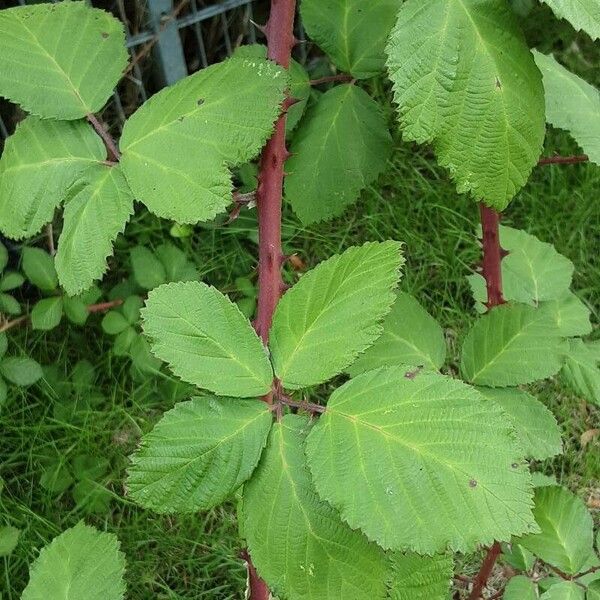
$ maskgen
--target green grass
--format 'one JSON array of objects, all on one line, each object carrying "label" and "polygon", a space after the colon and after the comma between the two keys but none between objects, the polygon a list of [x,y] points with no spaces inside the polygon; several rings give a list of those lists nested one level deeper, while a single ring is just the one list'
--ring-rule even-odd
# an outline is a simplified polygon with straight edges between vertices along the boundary
[{"label": "green grass", "polygon": [[[163,412],[187,392],[166,374],[159,378],[133,379],[127,363],[110,355],[111,339],[101,336],[98,315],[83,329],[64,326],[46,336],[24,329],[11,333],[12,353],[27,352],[46,365],[56,365],[64,380],[80,359],[89,359],[96,367],[96,379],[87,388],[76,390],[67,386],[57,391],[44,382],[25,392],[14,390],[0,412],[0,474],[5,485],[0,495],[0,521],[22,529],[20,544],[9,558],[0,559],[0,595],[3,600],[16,600],[28,580],[28,567],[41,547],[54,536],[84,517],[88,523],[118,534],[128,561],[128,596],[131,600],[190,599],[241,599],[245,581],[233,504],[207,513],[183,517],[163,517],[138,509],[127,499],[124,481],[129,454],[134,450],[142,432],[149,430]],[[475,315],[466,278],[481,258],[474,232],[479,218],[476,203],[457,194],[445,171],[437,167],[429,150],[397,141],[389,169],[356,205],[335,221],[304,229],[287,209],[284,225],[285,251],[297,253],[309,267],[337,252],[367,240],[399,239],[405,243],[407,262],[401,288],[416,295],[444,326],[450,349],[449,371],[455,371],[461,340]],[[591,307],[595,327],[600,322],[600,235],[600,169],[590,165],[539,167],[505,214],[505,223],[524,229],[552,243],[575,263],[574,289]],[[585,498],[600,491],[600,456],[597,440],[582,448],[580,437],[584,431],[599,426],[600,411],[570,394],[557,379],[535,386],[538,394],[557,416],[564,433],[565,455],[539,465]],[[235,294],[235,277],[249,276],[255,279],[256,253],[254,220],[245,214],[230,226],[201,226],[182,243],[198,266],[202,279]],[[90,515],[74,502],[71,488],[58,495],[49,493],[39,485],[47,460],[69,462],[80,454],[106,458],[111,466],[99,482],[110,493],[107,510]],[[126,240],[154,246],[169,238],[168,226],[140,211],[127,230]],[[576,146],[562,132],[549,132],[546,153],[578,153]],[[119,247],[109,279],[115,284],[127,271],[127,242]],[[72,419],[55,418],[55,406],[67,403],[84,405]],[[291,283],[298,275],[287,265],[286,277]],[[85,406],[92,393],[101,397],[97,404]],[[474,564],[466,560],[467,574]]]}]

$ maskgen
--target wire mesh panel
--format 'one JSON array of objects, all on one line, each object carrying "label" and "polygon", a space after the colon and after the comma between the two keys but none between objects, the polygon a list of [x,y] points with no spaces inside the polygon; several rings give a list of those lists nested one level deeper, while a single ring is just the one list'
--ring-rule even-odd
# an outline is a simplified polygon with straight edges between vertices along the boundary
[{"label": "wire mesh panel", "polygon": [[[130,55],[130,63],[103,115],[103,119],[117,135],[126,118],[153,93],[165,85],[171,85],[186,75],[220,60],[231,54],[236,47],[242,44],[255,42],[255,30],[253,24],[253,4],[257,0],[85,0],[88,4],[110,11],[123,22],[127,37],[127,45]],[[0,99],[0,147],[22,117],[19,109]],[[37,3],[32,0],[0,0],[0,9]]]}]

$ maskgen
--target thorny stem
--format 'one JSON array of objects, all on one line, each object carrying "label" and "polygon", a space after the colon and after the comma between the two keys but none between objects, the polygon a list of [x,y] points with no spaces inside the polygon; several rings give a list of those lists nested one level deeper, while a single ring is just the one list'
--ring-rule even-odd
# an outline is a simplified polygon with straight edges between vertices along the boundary
[{"label": "thorny stem", "polygon": [[87,115],[87,119],[93,127],[97,134],[100,136],[104,143],[107,150],[107,160],[111,163],[118,162],[120,159],[120,154],[115,142],[107,131],[95,115],[91,113]]},{"label": "thorny stem", "polygon": [[486,282],[487,294],[487,301],[486,305],[488,309],[505,303],[502,293],[502,283],[501,262],[506,253],[500,246],[499,229],[500,213],[492,209],[481,203],[480,210],[482,229],[483,262],[482,269],[482,274]]},{"label": "thorny stem", "polygon": [[559,164],[575,164],[589,161],[589,156],[585,155],[563,156],[557,156],[543,157],[538,161],[538,165]]},{"label": "thorny stem", "polygon": [[496,541],[488,550],[480,569],[473,581],[473,588],[467,600],[479,600],[490,576],[496,561],[501,551],[500,543]]},{"label": "thorny stem", "polygon": [[[256,195],[258,222],[259,245],[257,314],[254,326],[265,346],[268,342],[270,329],[275,308],[285,288],[281,273],[284,258],[281,240],[281,225],[282,195],[284,175],[284,164],[289,155],[285,144],[286,122],[286,112],[291,102],[287,99],[283,104],[281,113],[275,125],[273,134],[264,148],[260,162],[258,184]],[[267,57],[286,69],[289,68],[292,49],[296,42],[293,32],[296,7],[296,0],[272,0],[269,19],[263,31],[267,39]],[[267,586],[259,577],[252,563],[250,556],[246,556],[251,600],[269,600],[270,594]],[[268,404],[273,404],[273,393],[269,393],[263,398]],[[273,388],[278,387],[275,381]]]}]

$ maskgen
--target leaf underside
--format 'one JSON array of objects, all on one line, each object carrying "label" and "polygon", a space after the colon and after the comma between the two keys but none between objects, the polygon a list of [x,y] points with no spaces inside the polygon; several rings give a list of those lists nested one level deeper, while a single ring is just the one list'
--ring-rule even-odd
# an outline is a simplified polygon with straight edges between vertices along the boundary
[{"label": "leaf underside", "polygon": [[68,188],[85,170],[103,160],[106,153],[102,142],[87,123],[76,121],[72,122],[50,121],[31,116],[19,124],[14,135],[8,138],[0,163],[0,230],[10,238],[19,239],[33,236],[51,219],[56,208],[66,197]]},{"label": "leaf underside", "polygon": [[600,3],[596,0],[542,0],[550,7],[558,18],[567,19],[575,29],[585,31],[592,39],[596,40],[600,38]]},{"label": "leaf underside", "polygon": [[243,397],[262,396],[270,390],[273,376],[265,349],[248,320],[244,317],[235,304],[217,290],[203,283],[191,281],[163,285],[151,291],[142,314],[145,333],[152,339],[152,351],[159,358],[168,363],[174,373],[183,380],[222,396]]},{"label": "leaf underside", "polygon": [[85,2],[63,2],[54,4],[39,4],[8,9],[0,11],[0,95],[20,105],[27,111],[42,117],[69,120],[79,119],[102,108],[119,80],[127,62],[124,28],[121,22],[105,11],[88,7]]},{"label": "leaf underside", "polygon": [[212,398],[204,397],[177,404],[174,409],[166,413],[152,431],[143,438],[141,448],[133,455],[128,478],[129,493],[134,500],[143,506],[162,513],[181,512],[194,512],[211,508],[221,503],[249,478],[257,465],[272,423],[272,415],[265,403],[257,400],[241,400],[229,398]]},{"label": "leaf underside", "polygon": [[368,541],[361,533],[352,530],[340,520],[339,514],[328,504],[319,499],[314,489],[306,463],[304,448],[305,437],[310,427],[308,419],[295,415],[288,415],[273,426],[268,443],[255,474],[244,487],[241,515],[243,529],[254,564],[276,595],[280,594],[288,600],[376,600],[385,598],[388,561],[382,550]]},{"label": "leaf underside", "polygon": [[533,526],[530,477],[510,423],[499,408],[488,402],[474,389],[460,382],[438,374],[422,373],[408,378],[404,368],[384,368],[360,375],[336,390],[329,399],[326,411],[308,436],[307,445],[308,460],[319,495],[338,509],[352,528],[359,528],[385,548],[428,553],[442,552],[449,548],[456,551],[468,551],[482,544],[530,530]]},{"label": "leaf underside", "polygon": [[258,58],[232,57],[224,62],[205,68],[156,94],[133,114],[125,124],[120,144],[122,152],[121,165],[135,196],[157,215],[183,224],[210,220],[225,210],[232,200],[233,185],[229,168],[243,164],[256,156],[271,133],[283,100],[287,79],[285,71],[270,61]]},{"label": "leaf underside", "polygon": [[295,389],[324,382],[351,364],[358,354],[370,345],[381,333],[381,321],[390,309],[395,297],[393,291],[398,282],[403,261],[398,242],[389,241],[381,243],[373,242],[352,248],[321,263],[302,277],[280,300],[276,309],[270,334],[270,345],[275,373],[286,387]]},{"label": "leaf underside", "polygon": [[541,77],[515,17],[505,0],[407,0],[399,11],[399,18],[387,44],[388,67],[405,139],[422,143],[432,143],[441,165],[448,168],[460,192],[465,192],[499,210],[503,210],[527,180],[540,155],[545,132],[544,99]]}]

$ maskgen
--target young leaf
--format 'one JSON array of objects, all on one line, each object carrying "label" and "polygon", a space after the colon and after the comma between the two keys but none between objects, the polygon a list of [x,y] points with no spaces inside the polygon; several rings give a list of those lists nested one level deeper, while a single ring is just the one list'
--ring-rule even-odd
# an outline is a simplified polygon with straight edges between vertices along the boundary
[{"label": "young leaf", "polygon": [[563,337],[571,337],[585,335],[592,332],[592,326],[590,320],[590,309],[573,293],[569,291],[563,296],[559,298],[541,303],[539,308],[546,312],[555,324],[558,333]]},{"label": "young leaf", "polygon": [[309,36],[327,53],[338,68],[358,79],[373,77],[383,71],[385,64],[384,50],[386,42],[402,0],[381,0],[374,2],[364,2],[364,0],[303,0],[301,4],[301,15],[303,24]]},{"label": "young leaf", "polygon": [[520,575],[511,578],[505,589],[504,595],[502,596],[504,600],[537,600],[538,598],[536,587],[529,577]]},{"label": "young leaf", "polygon": [[134,277],[139,286],[147,290],[151,290],[166,282],[167,277],[165,267],[155,254],[147,248],[142,246],[136,246],[130,250],[130,258]]},{"label": "young leaf", "polygon": [[484,396],[501,407],[512,422],[522,449],[526,457],[541,460],[557,455],[562,451],[561,433],[556,420],[551,411],[543,404],[527,392],[516,388],[506,388],[500,389],[479,387],[478,391]]},{"label": "young leaf", "polygon": [[409,0],[401,6],[398,20],[388,43],[388,64],[405,139],[422,143],[432,143],[441,165],[448,168],[460,192],[468,192],[499,210],[503,210],[527,180],[540,155],[545,134],[543,89],[541,79],[516,18],[505,0],[493,0],[483,3],[478,0]]},{"label": "young leaf", "polygon": [[117,335],[129,327],[129,322],[122,313],[116,310],[110,310],[102,319],[101,325],[104,332],[109,335]]},{"label": "young leaf", "polygon": [[362,534],[347,527],[333,508],[318,498],[313,487],[304,452],[304,441],[310,426],[306,418],[295,415],[286,415],[280,422],[273,425],[267,446],[256,471],[244,488],[241,515],[242,528],[254,563],[259,573],[267,582],[275,594],[284,595],[287,600],[376,600],[386,598],[387,558],[380,548],[369,542]]},{"label": "young leaf", "polygon": [[600,362],[586,343],[579,339],[569,340],[569,349],[566,356],[566,360],[561,373],[563,377],[574,391],[588,400],[600,406],[600,371],[598,363]]},{"label": "young leaf", "polygon": [[431,554],[449,549],[464,552],[487,543],[531,530],[535,526],[531,512],[531,480],[511,426],[500,409],[484,399],[477,391],[463,383],[438,374],[424,372],[408,379],[405,368],[382,368],[358,376],[337,389],[329,399],[326,411],[308,436],[307,445],[308,462],[320,497],[335,506],[352,528],[359,528],[383,547]]},{"label": "young leaf", "polygon": [[357,86],[348,84],[334,87],[321,96],[303,120],[294,136],[291,148],[291,156],[286,165],[285,195],[302,222],[308,224],[340,215],[385,168],[391,149],[392,141],[379,105]]},{"label": "young leaf", "polygon": [[9,381],[15,385],[24,387],[31,385],[37,381],[44,375],[40,365],[35,360],[28,358],[10,357],[3,359],[0,363],[0,374]]},{"label": "young leaf", "polygon": [[382,243],[372,242],[350,249],[323,262],[306,274],[281,299],[276,310],[270,335],[270,345],[275,372],[286,387],[295,389],[321,383],[339,373],[345,368],[381,334],[380,322],[390,309],[395,297],[393,291],[398,282],[403,261],[399,243],[388,241]]},{"label": "young leaf", "polygon": [[80,522],[57,537],[46,547],[42,550],[30,569],[30,580],[22,596],[22,600],[82,600],[123,600],[125,592],[125,585],[123,577],[125,569],[124,555],[119,551],[119,543],[115,535],[99,531]]},{"label": "young leaf", "polygon": [[42,330],[51,330],[59,325],[63,314],[63,301],[62,297],[51,297],[40,300],[36,303],[31,313],[31,322],[33,329]]},{"label": "young leaf", "polygon": [[403,554],[395,553],[391,560],[393,575],[390,584],[390,600],[447,600],[454,570],[454,563],[452,557],[448,555],[420,556],[412,553]]},{"label": "young leaf", "polygon": [[570,22],[575,29],[585,31],[592,39],[597,40],[600,36],[600,5],[597,0],[542,0],[550,7],[558,18],[565,19]]},{"label": "young leaf", "polygon": [[69,191],[69,198],[65,207],[63,228],[58,241],[58,250],[56,256],[56,267],[61,285],[70,296],[76,295],[89,288],[95,279],[100,279],[107,269],[107,257],[112,255],[114,239],[122,232],[133,211],[133,196],[119,168],[96,165],[86,171]]},{"label": "young leaf", "polygon": [[[560,581],[553,585],[545,592],[540,596],[540,600],[584,600],[585,594],[585,590],[581,586],[574,582],[570,581]],[[588,595],[588,600],[592,600]]]},{"label": "young leaf", "polygon": [[83,2],[64,2],[55,4],[39,4],[0,11],[0,95],[19,104],[26,110],[42,117],[66,120],[79,119],[102,108],[119,80],[127,62],[124,31],[121,23],[107,12],[89,7]]},{"label": "young leaf", "polygon": [[271,367],[262,343],[247,320],[229,299],[214,288],[199,282],[182,282],[163,285],[151,291],[142,314],[145,332],[153,341],[152,350],[157,357],[168,363],[174,373],[183,380],[223,396],[250,397],[265,395],[270,389],[273,377]]},{"label": "young leaf", "polygon": [[10,238],[20,239],[34,235],[52,218],[55,209],[66,196],[68,188],[83,171],[104,158],[106,151],[101,141],[88,124],[81,122],[67,122],[43,120],[30,116],[19,124],[14,135],[8,138],[0,163],[0,230]]},{"label": "young leaf", "polygon": [[144,436],[141,447],[133,456],[129,471],[128,486],[130,496],[141,505],[161,513],[182,512],[194,512],[211,508],[221,503],[249,478],[257,465],[272,423],[272,415],[267,405],[257,400],[239,400],[227,398],[195,398],[191,401],[177,404],[174,409],[166,413],[150,433]]},{"label": "young leaf", "polygon": [[557,373],[562,366],[566,347],[553,323],[544,311],[525,305],[511,305],[507,304],[493,308],[489,313],[479,318],[466,337],[462,346],[461,369],[464,379],[475,384],[496,387],[504,387],[520,385],[547,378]]},{"label": "young leaf", "polygon": [[157,215],[183,224],[209,220],[225,209],[232,200],[232,185],[229,167],[240,165],[255,157],[271,133],[288,82],[285,72],[272,62],[256,58],[233,58],[201,70],[153,96],[125,124],[121,141],[122,154],[121,165],[135,196]]},{"label": "young leaf", "polygon": [[25,247],[22,253],[22,268],[27,278],[30,282],[41,290],[47,292],[53,292],[58,286],[58,277],[56,271],[53,257],[45,251],[39,248],[31,247]]},{"label": "young leaf", "polygon": [[6,526],[4,527],[0,527],[0,557],[5,557],[10,555],[16,547],[20,536],[20,530],[11,526]]},{"label": "young leaf", "polygon": [[544,561],[568,574],[578,574],[593,553],[593,525],[592,518],[582,500],[563,487],[557,486],[536,488],[534,513],[535,519],[541,531],[537,533],[524,536],[518,542]]},{"label": "young leaf", "polygon": [[7,272],[2,275],[0,282],[0,291],[10,291],[15,289],[19,287],[24,283],[25,279],[20,273],[16,272]]},{"label": "young leaf", "polygon": [[383,366],[395,366],[400,364],[424,366],[429,369],[437,370],[443,365],[446,354],[446,346],[443,330],[434,318],[429,315],[418,301],[410,295],[400,291],[397,296],[391,311],[383,322],[383,333],[371,347],[365,351],[347,371],[352,376]]}]

